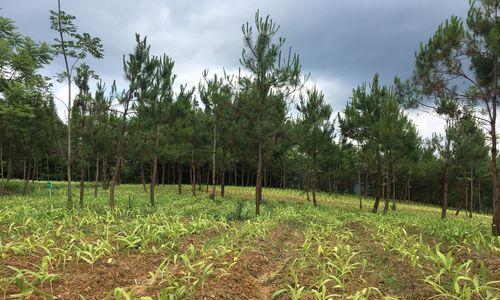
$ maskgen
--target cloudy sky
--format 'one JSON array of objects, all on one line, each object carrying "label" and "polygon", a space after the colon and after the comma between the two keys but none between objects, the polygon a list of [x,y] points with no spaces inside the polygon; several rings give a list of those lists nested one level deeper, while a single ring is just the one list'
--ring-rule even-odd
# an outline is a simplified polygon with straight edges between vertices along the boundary
[{"label": "cloudy sky", "polygon": [[[465,16],[467,8],[467,0],[275,0],[271,1],[209,0],[84,0],[62,0],[62,9],[77,17],[76,23],[80,30],[102,38],[106,55],[101,61],[87,61],[107,83],[116,80],[122,83],[122,56],[133,49],[135,32],[148,36],[154,54],[166,53],[175,60],[175,71],[178,75],[177,84],[198,85],[203,69],[208,69],[212,72],[221,72],[223,68],[230,72],[238,69],[242,45],[241,25],[245,22],[252,22],[257,9],[263,14],[268,14],[281,26],[280,35],[286,38],[288,45],[300,55],[303,70],[310,73],[310,82],[315,84],[324,91],[326,98],[335,111],[341,111],[355,86],[371,79],[377,71],[384,83],[391,83],[395,75],[405,78],[409,77],[413,70],[415,50],[432,35],[437,26],[451,15]],[[40,41],[52,41],[55,36],[49,25],[49,9],[56,9],[57,0],[2,0],[0,15],[13,19],[20,32]],[[437,118],[415,111],[409,113],[423,136],[430,136],[432,132],[442,130],[442,122]],[[62,58],[56,58],[45,72],[51,76],[63,68]],[[64,86],[55,84],[54,93],[64,100]]]}]

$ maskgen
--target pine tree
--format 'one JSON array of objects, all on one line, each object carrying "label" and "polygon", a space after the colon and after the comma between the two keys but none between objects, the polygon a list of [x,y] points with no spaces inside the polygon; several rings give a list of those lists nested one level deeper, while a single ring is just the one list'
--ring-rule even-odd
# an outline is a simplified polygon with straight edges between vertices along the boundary
[{"label": "pine tree", "polygon": [[[353,91],[353,96],[344,109],[344,117],[339,117],[339,119],[342,135],[357,141],[360,146],[363,150],[368,152],[374,161],[377,175],[377,191],[374,206],[372,211],[376,213],[378,209],[380,198],[384,196],[382,192],[384,182],[383,179],[383,170],[385,166],[392,162],[387,158],[398,150],[399,144],[404,148],[409,146],[404,143],[405,135],[416,137],[416,131],[411,123],[403,113],[399,103],[397,95],[392,87],[380,86],[378,74],[375,74],[369,92],[365,83]],[[384,212],[387,212],[388,206],[388,200],[386,196]]]},{"label": "pine tree", "polygon": [[481,107],[482,116],[477,116],[482,122],[488,125],[491,142],[492,188],[493,188],[494,210],[492,226],[493,235],[500,235],[500,188],[498,184],[496,123],[497,115],[499,59],[500,49],[500,40],[498,11],[500,4],[498,0],[482,0],[478,1],[471,1],[465,25],[460,18],[453,16],[443,24],[439,26],[435,33],[426,44],[422,44],[416,56],[415,80],[421,89],[424,95],[432,98],[453,99],[464,105],[473,103]]},{"label": "pine tree", "polygon": [[157,175],[158,160],[160,149],[160,139],[161,127],[168,125],[166,121],[170,120],[171,108],[173,101],[173,91],[172,87],[176,76],[173,73],[174,61],[169,57],[165,55],[159,58],[156,57],[147,58],[147,63],[150,67],[143,70],[141,82],[138,92],[136,111],[140,130],[145,138],[145,148],[151,160],[150,188],[149,190],[151,207],[155,207],[155,188],[157,184]]},{"label": "pine tree", "polygon": [[231,90],[229,85],[224,83],[223,79],[214,74],[212,79],[208,79],[208,72],[206,71],[202,74],[205,80],[205,84],[199,84],[199,90],[200,98],[204,105],[206,112],[210,114],[212,120],[211,124],[212,130],[212,189],[210,195],[210,199],[215,199],[216,193],[216,157],[218,146],[218,141],[220,138],[220,130],[223,123],[223,119],[225,116],[225,111],[230,104],[231,98]]},{"label": "pine tree", "polygon": [[316,199],[317,179],[317,161],[318,153],[325,149],[332,138],[333,132],[333,126],[330,121],[332,110],[330,106],[325,102],[323,93],[314,87],[306,91],[306,95],[300,95],[300,100],[296,107],[300,114],[297,124],[298,134],[299,139],[298,144],[301,149],[307,156],[310,161],[311,183],[312,198],[314,206],[318,205]]},{"label": "pine tree", "polygon": [[252,119],[255,130],[255,141],[257,145],[256,153],[257,161],[256,190],[256,214],[260,215],[260,204],[262,197],[262,183],[264,168],[264,158],[266,154],[265,144],[271,139],[276,139],[277,128],[269,128],[266,124],[271,124],[268,120],[272,115],[267,112],[279,112],[273,105],[281,105],[281,99],[291,94],[300,84],[300,77],[301,67],[299,61],[299,56],[288,51],[288,55],[282,55],[282,49],[285,42],[284,38],[277,38],[279,26],[268,17],[261,18],[258,11],[255,15],[255,23],[256,37],[252,28],[248,23],[241,26],[244,37],[244,46],[240,63],[251,75],[247,77],[241,77],[239,81],[240,87],[253,95],[248,98],[249,112],[252,112]]},{"label": "pine tree", "polygon": [[128,119],[129,115],[134,108],[134,101],[140,97],[145,95],[140,93],[144,91],[144,87],[151,85],[152,70],[155,68],[156,62],[151,59],[149,53],[150,47],[147,43],[146,38],[141,39],[139,34],[136,34],[136,46],[134,52],[128,55],[128,57],[124,56],[123,61],[125,77],[129,83],[128,88],[117,94],[115,83],[113,84],[112,93],[122,108],[120,112],[119,129],[115,153],[115,165],[110,185],[109,204],[111,209],[115,210],[115,188],[119,173],[120,175],[124,151],[125,135],[128,125]]}]

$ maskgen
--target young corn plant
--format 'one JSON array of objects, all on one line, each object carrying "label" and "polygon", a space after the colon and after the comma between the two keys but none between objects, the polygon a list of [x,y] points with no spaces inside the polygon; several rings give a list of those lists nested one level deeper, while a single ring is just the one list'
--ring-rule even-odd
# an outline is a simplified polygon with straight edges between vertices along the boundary
[{"label": "young corn plant", "polygon": [[451,251],[445,254],[440,251],[439,244],[433,249],[428,246],[426,258],[434,263],[434,274],[429,275],[423,280],[433,288],[436,293],[436,297],[442,297],[452,299],[470,299],[474,298],[483,299],[491,299],[500,292],[500,280],[492,281],[488,281],[487,275],[487,271],[483,265],[481,266],[480,275],[472,273],[472,261],[470,260],[463,263],[458,262],[452,255]]},{"label": "young corn plant", "polygon": [[[7,287],[12,284],[13,284],[21,291],[17,294],[11,295],[11,297],[16,299],[20,298],[24,298],[28,297],[33,294],[39,295],[45,297],[51,298],[51,295],[46,292],[42,290],[44,283],[48,282],[52,292],[52,283],[57,280],[61,278],[61,275],[55,274],[49,272],[49,268],[50,262],[48,262],[48,259],[44,258],[40,267],[38,271],[34,271],[26,269],[21,269],[11,266],[7,266],[10,270],[14,272],[14,276],[7,280]],[[40,286],[41,288],[37,287]]]},{"label": "young corn plant", "polygon": [[82,245],[82,248],[77,248],[76,253],[76,260],[77,264],[81,259],[92,266],[92,270],[95,263],[103,256],[107,254],[111,254],[113,249],[109,243],[110,242],[106,241],[99,240],[94,243],[90,243]]},{"label": "young corn plant", "polygon": [[277,291],[272,294],[272,298],[275,298],[283,294],[283,293],[287,293],[289,295],[290,299],[295,300],[303,299],[307,294],[305,290],[306,286],[294,285],[294,286],[287,284],[285,288]]}]

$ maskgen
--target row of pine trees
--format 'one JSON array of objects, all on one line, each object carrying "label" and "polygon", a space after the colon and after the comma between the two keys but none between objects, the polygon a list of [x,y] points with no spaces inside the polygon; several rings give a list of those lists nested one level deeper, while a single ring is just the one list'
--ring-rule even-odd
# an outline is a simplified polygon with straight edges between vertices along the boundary
[{"label": "row of pine trees", "polygon": [[[107,84],[88,65],[88,61],[101,59],[104,54],[101,39],[79,32],[73,16],[61,10],[61,1],[50,15],[50,24],[56,38],[54,44],[36,42],[18,32],[12,20],[0,16],[0,161],[3,193],[7,192],[5,182],[13,178],[24,178],[24,192],[28,192],[30,180],[68,180],[67,207],[84,206],[86,186],[92,185],[96,196],[99,188],[109,190],[109,207],[115,209],[115,187],[122,182],[141,182],[153,208],[156,204],[155,189],[160,184],[177,184],[180,194],[184,184],[189,184],[192,195],[206,189],[210,198],[223,197],[225,185],[255,185],[256,214],[260,213],[263,187],[298,188],[306,191],[306,198],[317,205],[317,190],[335,193],[355,191],[361,197],[375,197],[373,211],[377,212],[382,200],[384,213],[396,207],[396,198],[441,205],[443,219],[449,206],[468,211],[495,211],[493,231],[498,235],[499,221],[496,134],[497,77],[499,44],[498,17],[490,14],[498,10],[498,1],[483,0],[472,3],[466,21],[453,17],[438,28],[434,36],[417,51],[414,76],[404,82],[397,77],[391,85],[383,85],[376,74],[371,81],[355,88],[340,113],[335,114],[321,90],[310,84],[308,73],[302,70],[299,58],[278,34],[279,26],[271,19],[256,13],[254,23],[242,24],[243,43],[239,74],[213,74],[205,70],[197,87],[176,83],[175,61],[166,54],[158,56],[151,54],[149,40],[137,34],[134,52],[123,56],[123,72],[128,86],[118,88],[115,83]],[[408,108],[424,110],[445,119],[445,133],[423,139],[406,113]],[[67,99],[58,99],[51,91],[51,79],[40,74],[54,58],[64,61],[64,69],[53,77],[68,85]],[[56,110],[56,100],[66,105],[66,122],[62,121]],[[75,197],[72,182],[75,177],[79,183],[79,195]],[[78,91],[72,100],[72,89]]]}]

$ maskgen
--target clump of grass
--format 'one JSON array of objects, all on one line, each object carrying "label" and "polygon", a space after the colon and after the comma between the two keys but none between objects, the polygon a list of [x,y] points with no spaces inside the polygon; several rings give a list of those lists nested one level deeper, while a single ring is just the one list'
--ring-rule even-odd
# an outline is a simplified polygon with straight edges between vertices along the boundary
[{"label": "clump of grass", "polygon": [[239,199],[236,203],[234,209],[235,210],[230,211],[224,218],[228,221],[241,221],[248,220],[253,218],[252,212],[249,211],[248,206],[248,201],[243,200]]}]

